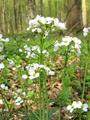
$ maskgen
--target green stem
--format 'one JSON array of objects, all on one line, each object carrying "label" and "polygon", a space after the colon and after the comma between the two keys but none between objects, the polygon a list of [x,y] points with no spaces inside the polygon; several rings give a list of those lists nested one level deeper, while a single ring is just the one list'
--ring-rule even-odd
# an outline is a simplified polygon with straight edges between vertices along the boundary
[{"label": "green stem", "polygon": [[65,62],[64,67],[67,67],[68,57],[68,55],[69,45],[65,53]]},{"label": "green stem", "polygon": [[57,120],[61,120],[61,115],[60,111],[61,113],[61,108],[59,107],[60,108],[59,111],[59,119]]},{"label": "green stem", "polygon": [[88,55],[90,55],[90,42],[87,37],[87,47]]},{"label": "green stem", "polygon": [[[83,85],[82,96],[81,95],[83,101],[84,98],[85,90],[86,77],[87,71],[87,64],[86,62],[85,69],[84,76]],[[81,120],[81,114],[80,112],[79,119],[80,120]]]},{"label": "green stem", "polygon": [[40,83],[41,85],[41,80],[39,78],[40,91],[39,89],[40,92],[39,93],[40,105],[40,120],[42,120],[42,96],[41,93],[42,95],[41,91],[41,87]]},{"label": "green stem", "polygon": [[46,109],[46,120],[48,120],[48,92],[47,87],[47,83],[46,78],[44,82],[45,93],[45,97]]},{"label": "green stem", "polygon": [[85,84],[86,80],[87,68],[87,64],[86,62],[85,69],[84,78],[83,85],[82,98],[83,99],[84,98],[85,90]]},{"label": "green stem", "polygon": [[[43,78],[43,73],[41,71],[39,83],[40,87],[40,91],[39,95],[40,99],[40,120],[44,120],[45,116],[44,103],[44,94],[43,81],[44,81]],[[40,64],[43,64],[43,55],[42,53],[43,49],[43,39],[41,37],[40,42]]]}]

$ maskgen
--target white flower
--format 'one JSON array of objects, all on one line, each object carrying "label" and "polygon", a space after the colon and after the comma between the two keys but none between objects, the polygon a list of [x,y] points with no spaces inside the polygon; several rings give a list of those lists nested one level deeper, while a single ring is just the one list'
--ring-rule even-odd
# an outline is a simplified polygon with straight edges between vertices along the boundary
[{"label": "white flower", "polygon": [[9,38],[7,38],[3,40],[5,41],[3,42],[9,42]]},{"label": "white flower", "polygon": [[23,79],[27,79],[29,77],[25,74],[23,74],[22,77]]},{"label": "white flower", "polygon": [[8,90],[8,86],[4,85],[6,84],[1,84],[0,87],[5,90]]},{"label": "white flower", "polygon": [[35,75],[35,70],[32,68],[28,70],[29,75],[31,76]]},{"label": "white flower", "polygon": [[2,33],[1,35],[0,33],[0,40],[3,36]]},{"label": "white flower", "polygon": [[22,49],[19,49],[19,52],[22,52]]},{"label": "white flower", "polygon": [[86,37],[88,34],[89,30],[90,29],[85,27],[83,30],[83,35]]},{"label": "white flower", "polygon": [[13,67],[12,70],[15,71],[16,69],[16,67]]},{"label": "white flower", "polygon": [[21,97],[16,97],[18,98],[14,101],[16,102],[20,102],[22,100]]},{"label": "white flower", "polygon": [[26,59],[27,58],[29,58],[31,54],[32,53],[27,51]]},{"label": "white flower", "polygon": [[21,94],[24,96],[27,94],[24,92]]},{"label": "white flower", "polygon": [[30,27],[28,27],[27,30],[28,32],[30,29]]},{"label": "white flower", "polygon": [[44,50],[41,52],[47,56],[49,55],[48,51],[46,50]]},{"label": "white flower", "polygon": [[46,24],[51,24],[53,22],[53,18],[49,17],[46,17]]},{"label": "white flower", "polygon": [[73,103],[72,104],[67,106],[67,110],[71,112],[72,112],[76,109],[81,109],[85,112],[89,111],[88,110],[88,105],[89,104],[85,103],[83,105],[81,101],[73,101]]},{"label": "white flower", "polygon": [[5,86],[5,90],[8,90],[8,86]]},{"label": "white flower", "polygon": [[[31,30],[32,32],[36,32],[41,33],[43,30],[44,36],[45,34],[44,38],[49,34],[44,32],[46,32],[47,29],[47,31],[52,27],[51,31],[53,31],[57,28],[59,28],[61,30],[66,30],[66,28],[65,23],[61,22],[60,22],[58,18],[55,18],[55,19],[51,17],[46,17],[37,15],[35,18],[30,20],[29,23],[29,28],[28,26],[27,30]],[[43,29],[43,24],[45,27],[45,29]],[[46,25],[48,26],[45,26]]]},{"label": "white flower", "polygon": [[46,24],[46,21],[44,17],[40,17],[39,22],[43,23],[41,24]]},{"label": "white flower", "polygon": [[36,56],[35,52],[34,54],[33,52],[30,56],[33,58],[37,57]]},{"label": "white flower", "polygon": [[9,63],[10,68],[11,67],[15,65],[14,61],[10,59],[7,59]]},{"label": "white flower", "polygon": [[56,27],[61,29],[62,30],[66,30],[66,26],[65,23],[61,22],[60,22],[58,18],[55,18],[54,21],[54,26],[56,26]]},{"label": "white flower", "polygon": [[34,46],[32,46],[31,50],[34,51],[38,49],[39,48],[40,49],[38,45]]},{"label": "white flower", "polygon": [[75,43],[80,45],[81,44],[81,40],[75,37],[73,37],[73,40]]},{"label": "white flower", "polygon": [[45,31],[44,35],[44,39],[48,36],[49,32],[50,31]]},{"label": "white flower", "polygon": [[19,104],[23,103],[23,101],[21,97],[17,97],[15,101],[16,106],[17,105],[21,105]]},{"label": "white flower", "polygon": [[4,39],[3,37],[1,40],[3,42],[9,42],[9,38]]},{"label": "white flower", "polygon": [[75,101],[73,101],[72,106],[75,110],[77,107],[77,102]]},{"label": "white flower", "polygon": [[69,110],[71,114],[72,113],[74,109],[73,109],[72,105],[68,105],[67,108],[68,112]]},{"label": "white flower", "polygon": [[3,90],[5,88],[5,84],[1,84],[0,86]]},{"label": "white flower", "polygon": [[17,93],[21,93],[22,91],[22,89],[17,89]]},{"label": "white flower", "polygon": [[63,45],[68,46],[72,40],[72,37],[68,36],[66,36],[63,38],[62,39],[61,45]]},{"label": "white flower", "polygon": [[77,52],[78,57],[79,56],[81,52],[80,50],[81,46],[81,40],[75,37],[66,36],[64,37],[63,37],[61,42],[56,41],[54,45],[54,51],[56,51],[60,48],[59,47],[65,46],[69,46],[72,41],[74,44],[71,44],[71,48],[75,48]]},{"label": "white flower", "polygon": [[83,30],[83,32],[84,32],[88,33],[89,31],[89,29],[85,27]]},{"label": "white flower", "polygon": [[82,108],[82,102],[81,101],[77,101],[77,108]]},{"label": "white flower", "polygon": [[5,67],[3,63],[0,63],[0,70],[4,68]]},{"label": "white flower", "polygon": [[40,33],[43,31],[39,28],[37,28],[37,32]]},{"label": "white flower", "polygon": [[39,73],[36,73],[34,77],[37,78],[39,77]]},{"label": "white flower", "polygon": [[86,112],[88,111],[88,105],[89,104],[85,103],[83,105],[83,111]]},{"label": "white flower", "polygon": [[29,21],[29,28],[26,30],[30,30],[30,28],[37,27],[39,26],[38,19],[36,18]]},{"label": "white flower", "polygon": [[82,106],[82,105],[81,101],[76,101],[78,102],[74,101],[73,100],[72,107],[75,109],[83,107]]},{"label": "white flower", "polygon": [[33,76],[29,76],[30,81],[31,80],[35,79],[35,77]]},{"label": "white flower", "polygon": [[54,20],[54,24],[57,28],[58,27],[59,21],[58,17],[57,19],[56,17]]},{"label": "white flower", "polygon": [[36,32],[36,28],[34,28],[33,27],[32,32]]},{"label": "white flower", "polygon": [[48,76],[49,75],[54,75],[55,74],[54,71],[51,71],[50,68],[47,67],[47,66],[40,64],[34,63],[32,64],[28,64],[30,65],[26,66],[26,68],[28,72],[29,77],[31,80],[39,77],[38,69],[42,69],[41,68],[45,70]]},{"label": "white flower", "polygon": [[66,28],[65,23],[61,23],[61,21],[58,25],[58,28],[59,26],[61,30],[66,30]]},{"label": "white flower", "polygon": [[55,75],[55,72],[50,70],[48,73],[48,75],[52,75],[50,76]]},{"label": "white flower", "polygon": [[57,40],[54,45],[54,51],[57,51],[59,49],[60,45],[60,44]]},{"label": "white flower", "polygon": [[0,99],[0,105],[3,105],[4,104],[2,99]]},{"label": "white flower", "polygon": [[39,28],[34,28],[33,27],[32,32],[36,32],[41,33],[43,31]]}]

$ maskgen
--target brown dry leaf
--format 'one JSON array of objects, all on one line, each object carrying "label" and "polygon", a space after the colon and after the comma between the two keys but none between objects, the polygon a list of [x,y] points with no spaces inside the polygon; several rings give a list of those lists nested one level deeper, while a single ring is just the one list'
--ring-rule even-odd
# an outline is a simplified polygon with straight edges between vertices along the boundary
[{"label": "brown dry leaf", "polygon": [[58,55],[57,56],[56,55],[54,59],[55,63],[55,68],[58,69],[62,67],[63,65],[63,60],[62,56]]},{"label": "brown dry leaf", "polygon": [[78,80],[81,80],[82,72],[81,67],[80,69],[79,65],[76,71],[76,76]]},{"label": "brown dry leaf", "polygon": [[[57,98],[57,96],[59,92],[61,89],[62,84],[59,82],[55,82],[53,83],[49,82],[48,87],[48,94],[50,98],[55,98],[53,99]],[[49,84],[50,84],[50,85],[49,86]]]}]

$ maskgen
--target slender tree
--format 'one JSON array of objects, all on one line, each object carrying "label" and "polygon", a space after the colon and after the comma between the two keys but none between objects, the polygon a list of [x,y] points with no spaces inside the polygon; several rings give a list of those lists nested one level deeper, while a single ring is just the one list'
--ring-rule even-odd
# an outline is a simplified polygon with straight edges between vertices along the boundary
[{"label": "slender tree", "polygon": [[2,3],[2,16],[1,14],[2,20],[1,19],[2,22],[2,32],[5,32],[5,1],[3,0],[2,1],[1,5]]},{"label": "slender tree", "polygon": [[40,14],[43,15],[43,0],[40,0]]},{"label": "slender tree", "polygon": [[52,4],[51,0],[48,0],[48,6],[49,12],[49,16],[51,16],[52,8],[51,4],[52,6]]},{"label": "slender tree", "polygon": [[82,18],[83,26],[86,27],[87,25],[87,11],[86,4],[86,0],[82,0]]},{"label": "slender tree", "polygon": [[15,30],[18,31],[18,27],[17,18],[17,4],[16,0],[13,0],[13,3],[14,15],[15,26]]}]

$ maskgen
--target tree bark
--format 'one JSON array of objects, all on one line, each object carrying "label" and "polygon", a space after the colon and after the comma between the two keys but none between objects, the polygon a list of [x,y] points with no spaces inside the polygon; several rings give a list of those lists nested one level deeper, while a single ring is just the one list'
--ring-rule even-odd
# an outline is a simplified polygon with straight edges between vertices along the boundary
[{"label": "tree bark", "polygon": [[35,0],[28,0],[28,7],[29,15],[29,19],[32,18],[36,17],[35,16]]},{"label": "tree bark", "polygon": [[43,15],[43,0],[40,0],[40,14]]},{"label": "tree bark", "polygon": [[82,17],[83,27],[87,27],[87,11],[86,4],[86,0],[82,0]]},{"label": "tree bark", "polygon": [[73,31],[77,31],[81,29],[82,25],[82,19],[81,15],[82,17],[81,6],[81,0],[67,0],[67,9],[68,11],[66,19],[67,28],[72,30],[70,31],[72,32]]}]

